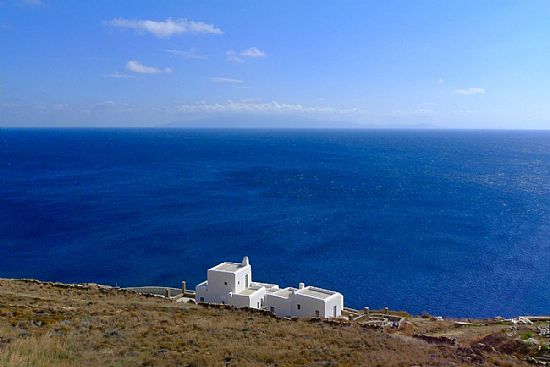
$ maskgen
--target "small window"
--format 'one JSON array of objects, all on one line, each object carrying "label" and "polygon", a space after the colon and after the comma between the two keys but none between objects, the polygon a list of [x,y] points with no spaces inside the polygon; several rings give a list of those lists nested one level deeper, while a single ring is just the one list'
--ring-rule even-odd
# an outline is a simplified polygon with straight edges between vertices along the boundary
[{"label": "small window", "polygon": [[204,297],[200,297],[199,302],[204,303]]},{"label": "small window", "polygon": [[238,281],[237,284],[240,285],[240,281]]},{"label": "small window", "polygon": [[319,318],[320,316],[320,312],[321,311],[317,310],[315,312],[315,317]]},{"label": "small window", "polygon": [[257,308],[260,308],[260,302],[257,302]]},{"label": "small window", "polygon": [[270,307],[270,311],[271,313],[275,313],[275,308],[274,307]]},{"label": "small window", "polygon": [[299,304],[297,304],[297,309],[300,310],[301,309],[301,305]]}]

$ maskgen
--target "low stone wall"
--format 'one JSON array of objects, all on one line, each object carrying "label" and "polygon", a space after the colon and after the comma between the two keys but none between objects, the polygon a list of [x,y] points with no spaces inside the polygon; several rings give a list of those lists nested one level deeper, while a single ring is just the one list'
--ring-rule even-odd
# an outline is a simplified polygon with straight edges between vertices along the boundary
[{"label": "low stone wall", "polygon": [[141,287],[132,287],[122,288],[125,290],[131,291],[142,294],[155,295],[155,296],[172,297],[177,296],[182,294],[182,290],[179,288],[170,287],[152,286],[143,286]]}]

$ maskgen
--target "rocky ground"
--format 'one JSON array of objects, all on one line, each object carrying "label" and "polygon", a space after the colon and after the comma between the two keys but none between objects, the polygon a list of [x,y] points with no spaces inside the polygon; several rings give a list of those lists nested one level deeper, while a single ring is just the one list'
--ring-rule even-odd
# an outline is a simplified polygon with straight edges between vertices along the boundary
[{"label": "rocky ground", "polygon": [[149,297],[122,290],[104,288],[93,285],[74,286],[33,281],[0,279],[0,366],[282,366],[456,366],[469,365],[492,366],[522,366],[531,363],[543,363],[548,350],[549,339],[540,333],[549,324],[542,322],[526,325],[500,320],[440,320],[429,317],[412,317],[401,313],[405,318],[398,324],[382,328],[365,323],[365,317],[355,317],[354,321],[325,322],[320,320],[289,320],[276,318],[265,313],[195,305],[175,302],[161,297]]}]

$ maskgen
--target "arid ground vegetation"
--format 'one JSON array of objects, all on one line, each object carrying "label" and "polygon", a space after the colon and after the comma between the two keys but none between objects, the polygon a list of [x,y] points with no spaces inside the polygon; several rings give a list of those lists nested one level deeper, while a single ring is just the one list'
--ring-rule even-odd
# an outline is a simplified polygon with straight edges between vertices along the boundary
[{"label": "arid ground vegetation", "polygon": [[[380,330],[364,327],[358,322],[327,323],[316,320],[286,320],[255,312],[205,307],[188,303],[179,303],[160,297],[148,297],[125,291],[94,286],[71,286],[32,281],[0,279],[0,366],[11,367],[40,366],[411,366],[454,366],[469,365],[518,366],[527,365],[526,359],[545,354],[547,339],[536,334],[536,325],[512,326],[508,323],[494,320],[477,320],[466,325],[458,325],[452,320],[438,320],[428,317],[409,317],[399,328]],[[438,342],[440,336],[453,339],[454,343]]]}]

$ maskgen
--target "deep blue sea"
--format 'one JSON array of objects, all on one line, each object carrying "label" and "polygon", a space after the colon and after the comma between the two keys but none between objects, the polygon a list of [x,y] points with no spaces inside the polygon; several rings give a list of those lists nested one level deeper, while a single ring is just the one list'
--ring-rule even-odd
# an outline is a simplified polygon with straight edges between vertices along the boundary
[{"label": "deep blue sea", "polygon": [[94,282],[124,286],[152,284],[179,286],[182,279],[193,285],[205,279],[207,268],[223,261],[240,261],[243,255],[249,255],[255,280],[297,286],[299,281],[341,291],[349,307],[383,307],[448,316],[487,316],[550,313],[550,132],[493,131],[271,130],[91,129],[0,129],[0,277],[28,277],[67,282]]}]

